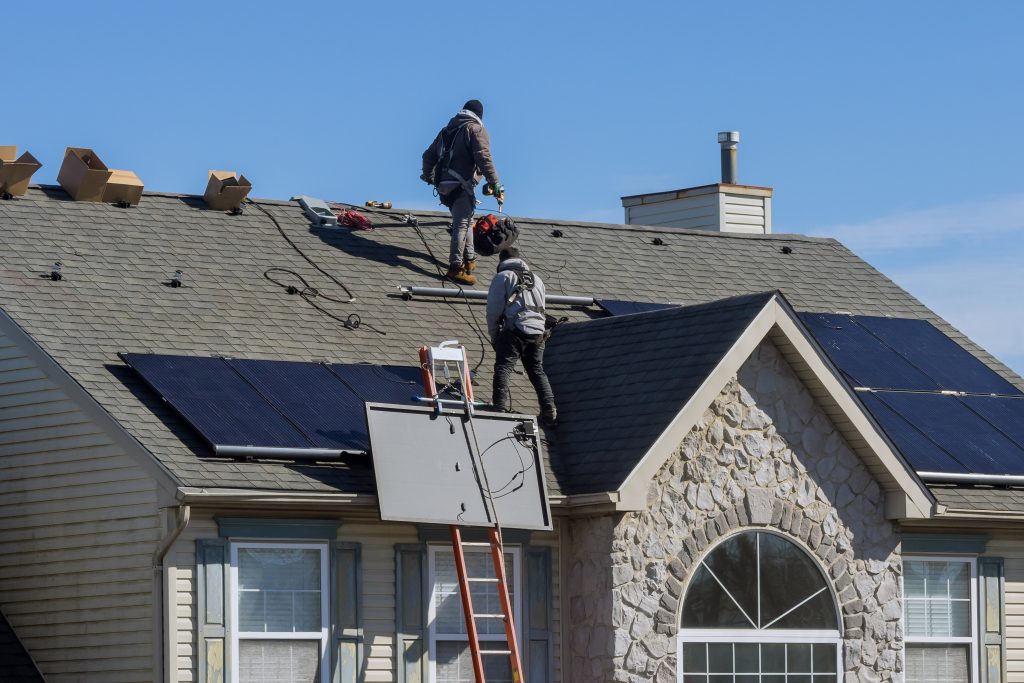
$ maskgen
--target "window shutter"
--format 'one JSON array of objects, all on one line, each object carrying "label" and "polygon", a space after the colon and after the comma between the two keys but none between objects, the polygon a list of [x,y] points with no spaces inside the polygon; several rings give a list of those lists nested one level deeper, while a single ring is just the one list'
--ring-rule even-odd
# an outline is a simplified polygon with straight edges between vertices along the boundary
[{"label": "window shutter", "polygon": [[228,613],[227,602],[228,576],[227,571],[229,563],[227,543],[225,539],[201,539],[196,541],[197,643],[199,658],[197,670],[199,683],[224,683],[228,657]]},{"label": "window shutter", "polygon": [[525,679],[531,683],[547,683],[552,680],[553,657],[552,638],[553,619],[552,611],[551,548],[530,546],[526,549],[525,576],[525,615],[523,633],[526,641],[524,667],[526,671]]},{"label": "window shutter", "polygon": [[980,557],[978,561],[979,585],[979,622],[982,683],[1003,683],[1005,679],[1005,634],[1004,585],[1004,564],[1002,558],[990,557]]},{"label": "window shutter", "polygon": [[331,562],[331,572],[333,591],[333,615],[331,627],[333,648],[332,657],[334,683],[357,683],[360,679],[360,663],[362,659],[363,638],[362,627],[362,593],[361,548],[358,543],[332,543]]},{"label": "window shutter", "polygon": [[398,683],[422,683],[428,680],[427,625],[427,559],[426,546],[422,544],[409,545],[401,544],[396,546],[396,667]]}]

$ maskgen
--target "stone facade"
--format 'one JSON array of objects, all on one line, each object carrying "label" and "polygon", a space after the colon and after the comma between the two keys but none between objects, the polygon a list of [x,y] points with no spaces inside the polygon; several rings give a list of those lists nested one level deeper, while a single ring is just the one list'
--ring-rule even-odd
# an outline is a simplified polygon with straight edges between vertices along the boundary
[{"label": "stone facade", "polygon": [[676,643],[682,600],[691,572],[719,538],[742,529],[770,528],[782,533],[814,556],[831,581],[843,618],[843,664],[846,682],[902,680],[903,654],[900,589],[901,565],[897,532],[884,516],[882,491],[772,343],[765,340],[742,367],[650,484],[645,512],[575,520],[571,526],[570,596],[572,681],[676,682]]}]

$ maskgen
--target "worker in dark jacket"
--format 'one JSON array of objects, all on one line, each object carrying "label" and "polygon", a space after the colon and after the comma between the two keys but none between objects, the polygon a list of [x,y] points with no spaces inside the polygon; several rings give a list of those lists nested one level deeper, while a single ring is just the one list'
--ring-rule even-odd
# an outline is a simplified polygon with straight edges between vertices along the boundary
[{"label": "worker in dark jacket", "polygon": [[496,355],[492,396],[493,410],[503,412],[509,409],[509,378],[518,359],[522,358],[524,368],[537,393],[541,409],[540,419],[542,424],[553,428],[556,424],[557,414],[553,393],[543,367],[543,354],[545,346],[545,289],[541,278],[532,272],[515,247],[508,247],[500,253],[498,270],[489,287],[487,302],[487,323],[489,336]]},{"label": "worker in dark jacket", "polygon": [[475,188],[481,179],[486,179],[490,190],[500,202],[504,202],[504,192],[491,156],[489,136],[482,122],[483,105],[476,99],[467,101],[462,110],[452,118],[423,154],[423,172],[420,178],[436,187],[441,202],[448,207],[452,215],[451,244],[449,256],[449,268],[445,277],[459,284],[475,285],[476,279],[472,274],[476,267],[471,225],[476,205]]}]

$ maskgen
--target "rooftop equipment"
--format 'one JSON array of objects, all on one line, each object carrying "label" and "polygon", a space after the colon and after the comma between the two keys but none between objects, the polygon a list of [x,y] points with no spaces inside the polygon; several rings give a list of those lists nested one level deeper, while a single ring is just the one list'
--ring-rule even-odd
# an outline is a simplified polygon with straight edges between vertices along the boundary
[{"label": "rooftop equipment", "polygon": [[244,175],[238,174],[234,171],[221,171],[209,170],[208,175],[208,183],[204,196],[204,200],[210,209],[221,211],[231,211],[239,208],[252,188],[252,184]]},{"label": "rooftop equipment", "polygon": [[307,216],[315,227],[336,227],[339,219],[323,199],[302,195],[293,197],[291,201],[298,201]]},{"label": "rooftop equipment", "polygon": [[0,146],[0,193],[4,198],[25,195],[32,176],[42,165],[33,155],[26,151],[18,158],[16,146]]},{"label": "rooftop equipment", "polygon": [[[401,284],[398,288],[403,298],[410,299],[415,296],[463,298],[477,300],[487,300],[487,291],[466,289],[422,287]],[[546,295],[545,304],[579,306],[589,306],[595,304],[595,297],[583,296],[557,295]]]},{"label": "rooftop equipment", "polygon": [[142,182],[135,173],[129,170],[110,169],[92,149],[68,147],[58,177],[58,182],[75,201],[103,202],[131,206],[137,205],[141,198],[144,186]]}]

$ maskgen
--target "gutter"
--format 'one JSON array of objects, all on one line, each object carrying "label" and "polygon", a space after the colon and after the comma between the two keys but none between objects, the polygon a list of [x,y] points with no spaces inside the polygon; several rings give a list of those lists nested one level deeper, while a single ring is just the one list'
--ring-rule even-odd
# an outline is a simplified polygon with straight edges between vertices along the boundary
[{"label": "gutter", "polygon": [[155,665],[154,680],[171,681],[176,680],[175,669],[172,665],[174,658],[171,649],[170,635],[176,627],[177,618],[172,603],[172,597],[175,593],[176,576],[165,565],[167,556],[172,546],[188,525],[191,517],[191,507],[183,502],[177,509],[177,526],[164,536],[153,553],[152,564],[154,575],[154,591],[160,593],[160,598],[155,601],[158,613],[154,621],[154,651],[159,654]]}]

